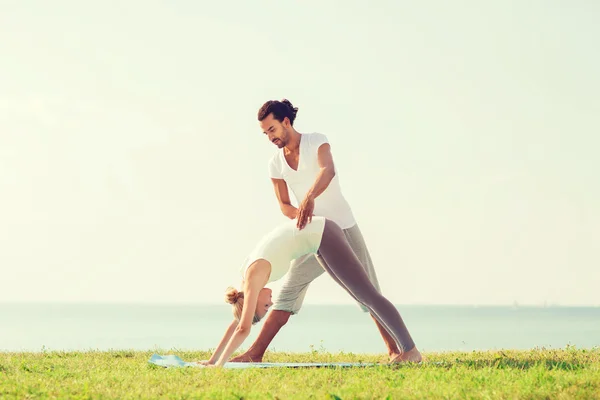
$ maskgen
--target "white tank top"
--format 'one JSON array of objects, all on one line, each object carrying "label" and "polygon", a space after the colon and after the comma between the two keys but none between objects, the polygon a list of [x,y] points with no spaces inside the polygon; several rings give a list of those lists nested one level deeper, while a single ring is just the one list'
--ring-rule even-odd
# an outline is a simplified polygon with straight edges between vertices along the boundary
[{"label": "white tank top", "polygon": [[264,259],[271,264],[271,271],[268,282],[272,282],[277,280],[284,276],[289,270],[291,261],[304,255],[310,253],[315,253],[318,251],[321,241],[325,223],[325,217],[313,216],[311,223],[306,225],[304,229],[300,230],[296,227],[297,220],[290,220],[278,226],[262,238],[254,249],[245,260],[241,268],[242,278],[245,279],[246,271],[250,265],[259,259]]}]

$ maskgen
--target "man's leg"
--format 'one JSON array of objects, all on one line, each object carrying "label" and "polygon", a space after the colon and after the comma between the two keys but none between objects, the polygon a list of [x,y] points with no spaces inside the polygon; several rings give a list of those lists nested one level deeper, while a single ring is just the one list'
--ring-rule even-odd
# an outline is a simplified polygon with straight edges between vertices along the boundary
[{"label": "man's leg", "polygon": [[290,268],[272,308],[268,314],[264,324],[258,336],[254,342],[246,352],[230,360],[230,362],[261,362],[265,352],[271,342],[278,332],[287,322],[290,316],[298,313],[301,307],[309,285],[313,280],[322,275],[325,271],[316,259],[315,254],[310,254],[292,261]]},{"label": "man's leg", "polygon": [[245,353],[233,358],[228,362],[262,362],[263,357],[266,350],[273,339],[279,331],[287,322],[292,313],[290,312],[279,310],[272,310],[267,317],[259,335],[249,349]]},{"label": "man's leg", "polygon": [[[353,227],[343,230],[344,233],[352,249],[360,261],[371,282],[378,292],[381,292],[376,273],[367,247],[358,225],[354,225]],[[370,314],[376,325],[385,343],[389,357],[393,359],[397,357],[402,353],[399,349],[395,341],[389,333],[374,316]],[[365,312],[369,312],[368,308],[359,303],[360,308]]]}]

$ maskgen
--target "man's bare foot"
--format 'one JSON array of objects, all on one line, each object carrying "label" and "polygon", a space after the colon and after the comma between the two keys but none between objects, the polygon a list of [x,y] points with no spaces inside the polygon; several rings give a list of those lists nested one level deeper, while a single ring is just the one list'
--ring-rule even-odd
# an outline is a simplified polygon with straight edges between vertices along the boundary
[{"label": "man's bare foot", "polygon": [[409,350],[409,351],[398,355],[391,360],[390,363],[399,363],[406,362],[421,363],[422,361],[422,357],[420,353],[416,347],[412,348],[414,349]]},{"label": "man's bare foot", "polygon": [[247,353],[245,353],[233,358],[228,362],[244,362],[248,363],[253,362],[262,362],[262,356],[258,357]]},{"label": "man's bare foot", "polygon": [[397,358],[402,356],[402,353],[398,352],[391,352],[393,353],[389,353],[389,361],[392,362]]}]

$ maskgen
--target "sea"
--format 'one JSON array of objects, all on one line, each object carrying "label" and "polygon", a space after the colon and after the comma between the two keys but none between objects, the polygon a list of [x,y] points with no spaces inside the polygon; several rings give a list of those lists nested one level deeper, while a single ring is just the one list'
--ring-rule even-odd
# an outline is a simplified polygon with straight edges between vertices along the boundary
[{"label": "sea", "polygon": [[[83,351],[136,350],[163,352],[210,350],[216,347],[232,317],[229,305],[115,304],[12,304],[0,304],[0,352]],[[542,348],[557,349],[569,346],[582,349],[600,348],[600,307],[454,306],[396,305],[420,351],[433,352]],[[372,319],[355,305],[321,305],[305,304],[300,313],[291,317],[272,342],[269,351],[308,352],[312,351],[379,354],[385,354],[385,346]],[[254,327],[241,349],[249,348],[262,326],[262,322]]]}]

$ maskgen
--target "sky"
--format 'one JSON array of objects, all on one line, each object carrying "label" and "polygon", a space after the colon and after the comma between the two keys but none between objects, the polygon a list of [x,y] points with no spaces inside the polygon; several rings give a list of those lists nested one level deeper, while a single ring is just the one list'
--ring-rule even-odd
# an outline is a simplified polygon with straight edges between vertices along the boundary
[{"label": "sky", "polygon": [[[536,305],[599,305],[600,257],[600,102],[599,3],[592,1],[440,1],[344,1],[260,1],[231,3],[183,1],[0,1],[0,302],[222,303],[226,286],[240,286],[240,263],[265,233],[284,220],[267,173],[267,161],[276,149],[262,134],[255,114],[266,100],[287,98],[299,109],[295,127],[301,133],[320,132],[328,136],[342,187],[368,245],[383,292],[395,304]],[[311,304],[354,303],[325,273],[312,284],[304,301]],[[277,292],[281,282],[270,285]]]}]

